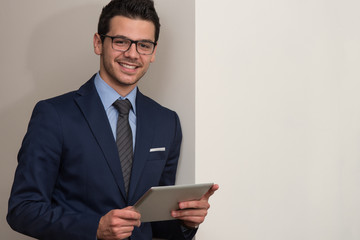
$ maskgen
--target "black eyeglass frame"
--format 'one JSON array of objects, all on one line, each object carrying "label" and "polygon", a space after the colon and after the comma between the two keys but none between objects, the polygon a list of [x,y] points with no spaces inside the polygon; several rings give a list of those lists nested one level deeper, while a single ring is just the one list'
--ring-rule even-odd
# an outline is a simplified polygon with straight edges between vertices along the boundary
[{"label": "black eyeglass frame", "polygon": [[[156,46],[157,46],[157,42],[154,42],[146,40],[139,40],[135,41],[125,37],[115,36],[111,36],[104,34],[99,35],[104,38],[107,37],[111,39],[112,43],[112,48],[116,51],[122,52],[126,52],[131,48],[132,44],[135,44],[136,48],[136,50],[139,54],[144,55],[149,55],[153,54],[154,51]],[[123,39],[129,41],[130,41],[130,45],[129,45],[128,49],[124,50],[115,49],[113,46],[113,40],[117,38]],[[138,50],[138,45],[136,45],[140,42],[144,42],[153,44],[154,46],[151,53],[140,53]]]}]

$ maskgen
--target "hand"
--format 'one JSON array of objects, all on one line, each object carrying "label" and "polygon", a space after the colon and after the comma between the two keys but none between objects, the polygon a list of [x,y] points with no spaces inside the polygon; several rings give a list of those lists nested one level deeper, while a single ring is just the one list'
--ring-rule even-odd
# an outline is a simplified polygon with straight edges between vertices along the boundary
[{"label": "hand", "polygon": [[213,195],[215,191],[219,190],[219,186],[215,183],[209,190],[201,199],[196,201],[192,201],[180,202],[179,205],[179,209],[181,210],[173,211],[172,212],[172,216],[177,219],[182,220],[184,225],[190,228],[195,228],[197,227],[204,221],[210,207],[210,205],[208,201],[211,195]]},{"label": "hand", "polygon": [[125,239],[132,235],[132,230],[133,232],[135,226],[139,227],[141,223],[139,218],[141,217],[140,213],[136,212],[133,207],[128,207],[123,209],[116,209],[110,211],[100,219],[99,224],[97,231],[97,238],[103,240],[116,240]]}]

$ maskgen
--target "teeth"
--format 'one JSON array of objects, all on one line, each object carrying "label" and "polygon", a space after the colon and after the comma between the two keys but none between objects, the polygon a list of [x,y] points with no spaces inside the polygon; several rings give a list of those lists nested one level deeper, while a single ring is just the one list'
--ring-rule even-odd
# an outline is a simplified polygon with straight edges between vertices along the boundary
[{"label": "teeth", "polygon": [[135,69],[136,67],[137,66],[133,66],[121,63],[121,66],[126,67],[124,68]]}]

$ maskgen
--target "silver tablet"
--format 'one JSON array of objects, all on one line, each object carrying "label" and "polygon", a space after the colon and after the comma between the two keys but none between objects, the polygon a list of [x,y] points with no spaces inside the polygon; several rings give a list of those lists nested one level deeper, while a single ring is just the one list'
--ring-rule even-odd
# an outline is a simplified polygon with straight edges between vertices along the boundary
[{"label": "silver tablet", "polygon": [[141,213],[141,222],[147,222],[169,220],[175,220],[171,215],[171,211],[179,209],[178,207],[178,203],[183,201],[198,200],[213,186],[213,183],[205,183],[203,184],[181,185],[168,186],[152,187],[136,202],[134,206],[137,211]]}]

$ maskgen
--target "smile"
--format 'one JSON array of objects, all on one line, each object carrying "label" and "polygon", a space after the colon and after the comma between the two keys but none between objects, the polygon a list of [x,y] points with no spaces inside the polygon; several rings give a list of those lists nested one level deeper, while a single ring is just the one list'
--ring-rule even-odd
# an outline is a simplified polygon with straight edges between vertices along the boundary
[{"label": "smile", "polygon": [[130,69],[135,69],[138,67],[136,66],[130,65],[123,63],[119,63],[122,67]]}]

